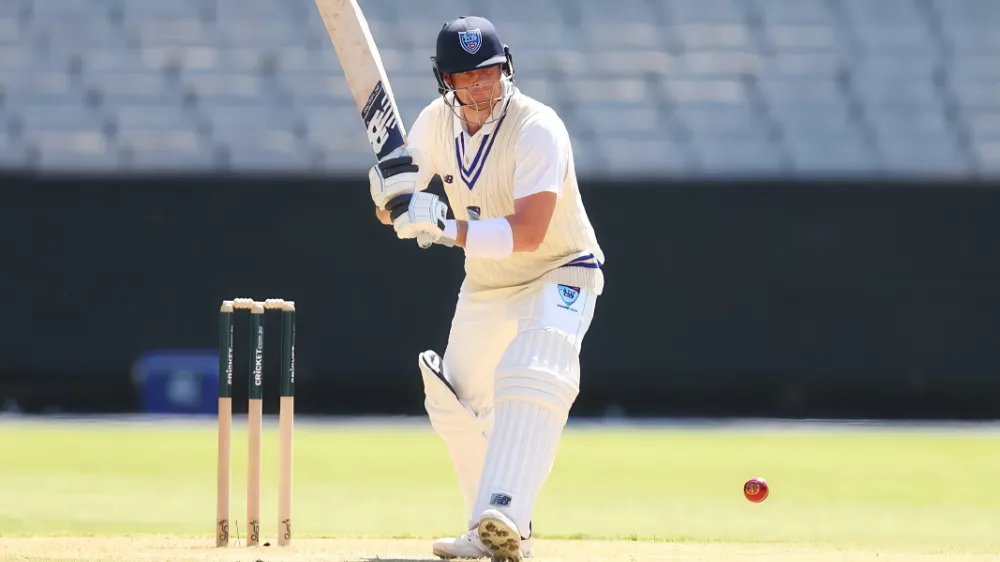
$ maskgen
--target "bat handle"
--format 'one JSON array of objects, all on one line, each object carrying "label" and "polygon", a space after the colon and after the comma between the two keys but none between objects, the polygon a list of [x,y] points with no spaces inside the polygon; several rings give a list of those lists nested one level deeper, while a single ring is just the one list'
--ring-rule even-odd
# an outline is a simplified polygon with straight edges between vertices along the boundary
[{"label": "bat handle", "polygon": [[419,234],[417,237],[418,244],[421,249],[427,249],[433,244],[433,240],[427,235],[423,234]]}]

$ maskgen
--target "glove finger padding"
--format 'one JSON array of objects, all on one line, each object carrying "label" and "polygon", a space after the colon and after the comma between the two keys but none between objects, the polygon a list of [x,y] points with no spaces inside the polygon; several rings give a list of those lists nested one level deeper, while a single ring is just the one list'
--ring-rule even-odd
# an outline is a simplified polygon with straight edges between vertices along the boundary
[{"label": "glove finger padding", "polygon": [[386,178],[394,176],[401,173],[410,172],[418,172],[419,168],[414,162],[413,157],[408,154],[401,156],[388,158],[378,163],[376,167],[380,170],[382,177]]},{"label": "glove finger padding", "polygon": [[407,207],[399,206],[391,212],[391,219],[398,236],[401,239],[421,237],[421,245],[435,242],[444,234],[445,222],[447,215],[447,206],[437,195],[422,192],[412,195]]},{"label": "glove finger padding", "polygon": [[[418,246],[423,249],[427,249],[436,242],[444,241],[444,235],[445,221],[447,217],[447,205],[440,201],[436,207],[438,215],[438,224],[441,231],[441,236],[437,236],[425,232],[417,235]],[[451,246],[455,243],[452,241],[447,241],[446,245]]]},{"label": "glove finger padding", "polygon": [[407,201],[403,198],[415,192],[421,180],[420,166],[415,156],[404,149],[398,149],[370,169],[369,176],[371,197],[376,206],[381,209],[391,209]]}]

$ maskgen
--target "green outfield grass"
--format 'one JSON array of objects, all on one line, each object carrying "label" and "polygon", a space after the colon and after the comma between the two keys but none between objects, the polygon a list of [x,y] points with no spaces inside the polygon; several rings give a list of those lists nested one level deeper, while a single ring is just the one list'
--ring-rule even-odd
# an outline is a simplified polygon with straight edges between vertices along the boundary
[{"label": "green outfield grass", "polygon": [[[916,430],[847,430],[595,429],[567,429],[553,472],[538,502],[534,527],[538,539],[616,539],[665,542],[804,545],[822,549],[881,549],[886,552],[977,553],[985,557],[1000,548],[1000,433]],[[216,441],[215,425],[0,422],[0,533],[1,537],[175,535],[204,537],[207,545],[214,529]],[[297,537],[422,538],[461,532],[464,519],[459,493],[444,446],[428,427],[298,424],[295,435],[294,523]],[[262,534],[272,541],[276,531],[276,431],[269,418],[264,447]],[[246,435],[238,425],[233,434],[232,517],[245,535]],[[771,496],[759,505],[744,500],[741,491],[744,480],[761,475],[771,484]]]}]

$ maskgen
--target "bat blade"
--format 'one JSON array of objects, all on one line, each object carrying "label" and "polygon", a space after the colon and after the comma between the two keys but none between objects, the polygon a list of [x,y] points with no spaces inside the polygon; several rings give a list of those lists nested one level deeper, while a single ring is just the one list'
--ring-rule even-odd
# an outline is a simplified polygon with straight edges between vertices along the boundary
[{"label": "bat blade", "polygon": [[399,115],[398,108],[377,47],[365,17],[356,0],[315,0],[318,9],[342,67],[349,88],[364,124],[368,140],[377,159],[381,159],[406,144],[406,132]]},{"label": "bat blade", "polygon": [[[316,4],[345,75],[346,80],[365,127],[368,140],[377,159],[381,160],[406,144],[406,134],[391,87],[378,50],[365,17],[356,0],[315,0]],[[409,196],[398,196],[387,204],[387,208],[394,208],[409,201]],[[418,245],[422,248],[428,248],[432,242],[427,235],[422,234],[417,237]]]}]

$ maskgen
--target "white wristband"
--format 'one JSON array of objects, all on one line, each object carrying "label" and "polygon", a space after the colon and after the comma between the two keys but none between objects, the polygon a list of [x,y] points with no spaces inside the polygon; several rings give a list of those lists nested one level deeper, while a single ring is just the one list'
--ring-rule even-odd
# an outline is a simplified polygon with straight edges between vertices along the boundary
[{"label": "white wristband", "polygon": [[451,240],[457,240],[457,222],[452,219],[447,219],[445,222],[445,227],[443,231],[443,238]]},{"label": "white wristband", "polygon": [[513,251],[513,234],[510,224],[506,218],[501,217],[482,221],[469,221],[465,245],[465,252],[468,257],[477,258],[502,259],[511,255]]}]

